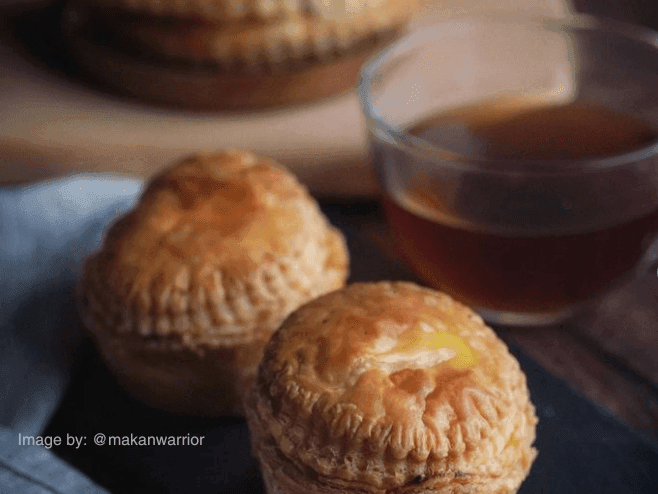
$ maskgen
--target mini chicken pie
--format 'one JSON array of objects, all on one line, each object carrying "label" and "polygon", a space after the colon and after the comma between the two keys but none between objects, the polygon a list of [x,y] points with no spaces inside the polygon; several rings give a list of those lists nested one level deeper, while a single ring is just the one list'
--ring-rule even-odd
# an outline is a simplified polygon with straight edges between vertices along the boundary
[{"label": "mini chicken pie", "polygon": [[515,493],[528,474],[537,453],[533,446],[537,421],[522,369],[503,343],[478,315],[444,294],[409,283],[356,284],[313,300],[291,314],[268,343],[255,381],[246,401],[247,420],[251,431],[253,453],[259,460],[269,494],[405,493],[464,494]]},{"label": "mini chicken pie", "polygon": [[244,151],[229,150],[213,155],[191,156],[151,179],[136,207],[110,228],[100,249],[86,262],[79,287],[81,318],[95,340],[99,352],[125,389],[149,405],[177,413],[211,416],[241,413],[242,392],[255,374],[264,345],[283,319],[294,309],[306,301],[343,286],[348,273],[348,255],[343,236],[330,225],[314,200],[287,170],[270,160]]},{"label": "mini chicken pie", "polygon": [[360,68],[364,60],[400,34],[417,10],[416,0],[411,3],[403,0],[239,0],[69,0],[63,12],[62,28],[67,46],[80,71],[109,87],[145,100],[196,110],[219,110],[254,109],[305,103],[353,88]]}]

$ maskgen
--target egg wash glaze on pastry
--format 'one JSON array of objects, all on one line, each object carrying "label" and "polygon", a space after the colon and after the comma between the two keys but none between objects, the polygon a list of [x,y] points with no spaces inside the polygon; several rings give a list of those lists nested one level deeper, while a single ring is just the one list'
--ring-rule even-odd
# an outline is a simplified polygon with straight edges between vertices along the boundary
[{"label": "egg wash glaze on pastry", "polygon": [[240,412],[243,393],[256,371],[265,344],[284,318],[301,303],[343,286],[348,272],[348,252],[341,233],[331,226],[312,197],[290,172],[270,159],[241,150],[225,149],[213,154],[189,156],[150,179],[136,206],[110,226],[100,249],[85,262],[79,286],[81,316],[104,360],[129,392],[149,405],[177,413],[210,416]]},{"label": "egg wash glaze on pastry", "polygon": [[251,403],[256,444],[262,440],[261,459],[273,476],[276,469],[313,473],[314,482],[336,488],[357,487],[368,492],[386,492],[419,483],[430,492],[466,492],[477,486],[483,487],[475,492],[514,492],[526,475],[537,453],[532,446],[536,419],[521,370],[501,340],[473,312],[443,294],[407,283],[358,284],[319,298],[291,314],[267,346]]}]

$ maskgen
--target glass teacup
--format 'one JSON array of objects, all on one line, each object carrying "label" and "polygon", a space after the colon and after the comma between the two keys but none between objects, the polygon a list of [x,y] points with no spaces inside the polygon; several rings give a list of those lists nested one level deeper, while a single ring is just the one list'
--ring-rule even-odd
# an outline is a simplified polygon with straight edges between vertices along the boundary
[{"label": "glass teacup", "polygon": [[644,28],[579,15],[565,20],[529,20],[475,17],[439,22],[421,27],[370,60],[362,70],[357,93],[366,118],[371,155],[378,174],[386,213],[400,248],[414,270],[429,283],[471,306],[491,323],[514,325],[546,325],[568,319],[615,286],[648,267],[648,251],[658,232],[658,34]]}]

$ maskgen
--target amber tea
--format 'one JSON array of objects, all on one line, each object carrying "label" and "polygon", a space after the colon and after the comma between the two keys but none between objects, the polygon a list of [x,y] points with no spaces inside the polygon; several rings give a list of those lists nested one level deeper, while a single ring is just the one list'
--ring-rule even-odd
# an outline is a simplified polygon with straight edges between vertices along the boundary
[{"label": "amber tea", "polygon": [[[615,207],[632,209],[633,203],[650,193],[639,175],[622,169],[600,180],[597,175],[556,180],[549,175],[528,180],[498,177],[495,172],[496,163],[505,160],[546,161],[568,164],[580,159],[605,158],[630,152],[651,145],[658,136],[657,128],[634,117],[582,101],[577,101],[564,105],[529,109],[497,102],[463,108],[425,120],[406,131],[431,143],[437,141],[446,125],[463,127],[479,143],[491,173],[486,179],[465,173],[453,181],[448,167],[442,175],[422,175],[423,165],[415,163],[418,174],[396,190],[388,186],[384,206],[400,248],[414,270],[429,283],[477,309],[513,313],[554,313],[583,303],[605,292],[639,262],[658,229],[658,209],[610,223],[606,216],[607,204],[598,196],[615,197]],[[375,159],[390,159],[395,150],[380,142],[374,142]]]}]

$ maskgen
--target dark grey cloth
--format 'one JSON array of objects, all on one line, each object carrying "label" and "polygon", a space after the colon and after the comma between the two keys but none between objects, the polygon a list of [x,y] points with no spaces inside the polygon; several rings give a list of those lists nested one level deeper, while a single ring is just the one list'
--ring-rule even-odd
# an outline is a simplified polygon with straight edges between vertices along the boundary
[{"label": "dark grey cloth", "polygon": [[37,436],[42,433],[62,397],[70,378],[72,367],[82,348],[80,330],[66,318],[66,312],[71,310],[71,297],[82,259],[97,246],[108,223],[133,204],[143,185],[141,181],[115,176],[77,176],[29,187],[0,189],[0,493],[83,492],[103,492],[83,476],[65,464],[43,446],[19,445],[18,436]]}]

